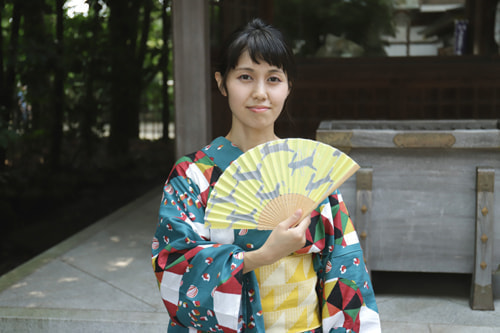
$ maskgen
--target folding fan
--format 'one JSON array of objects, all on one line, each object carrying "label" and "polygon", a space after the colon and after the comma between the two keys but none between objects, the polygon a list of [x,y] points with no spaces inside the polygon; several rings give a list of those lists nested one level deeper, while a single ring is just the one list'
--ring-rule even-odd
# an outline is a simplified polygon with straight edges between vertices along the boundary
[{"label": "folding fan", "polygon": [[205,219],[208,227],[215,228],[250,229],[269,230],[293,214],[297,209],[301,208],[303,212],[303,218],[308,215],[330,194],[359,169],[359,165],[344,153],[328,145],[316,141],[304,139],[280,139],[259,145],[241,155],[223,172],[213,189],[207,204]]}]

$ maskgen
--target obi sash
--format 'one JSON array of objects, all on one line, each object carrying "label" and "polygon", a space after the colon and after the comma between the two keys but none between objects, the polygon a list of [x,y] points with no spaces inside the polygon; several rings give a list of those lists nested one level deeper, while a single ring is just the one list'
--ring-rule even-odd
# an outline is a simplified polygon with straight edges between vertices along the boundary
[{"label": "obi sash", "polygon": [[313,266],[312,254],[303,254],[299,255],[293,254],[282,259],[273,264],[260,267],[255,271],[259,285],[266,333],[291,333],[302,332],[315,329],[321,326],[318,298],[316,292],[317,276]]}]

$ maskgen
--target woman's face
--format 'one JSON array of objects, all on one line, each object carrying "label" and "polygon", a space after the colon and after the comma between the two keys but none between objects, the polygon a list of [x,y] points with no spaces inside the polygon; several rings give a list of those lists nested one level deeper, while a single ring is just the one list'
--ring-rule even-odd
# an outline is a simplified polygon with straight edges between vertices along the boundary
[{"label": "woman's face", "polygon": [[216,73],[216,78],[219,88],[224,96],[228,97],[229,106],[233,114],[233,128],[241,130],[255,130],[260,131],[269,129],[274,131],[274,123],[280,114],[290,90],[287,76],[280,68],[269,65],[266,61],[261,61],[260,64],[253,62],[247,51],[240,56],[237,66],[227,74],[226,85],[227,91],[222,85],[222,77],[220,73]]}]

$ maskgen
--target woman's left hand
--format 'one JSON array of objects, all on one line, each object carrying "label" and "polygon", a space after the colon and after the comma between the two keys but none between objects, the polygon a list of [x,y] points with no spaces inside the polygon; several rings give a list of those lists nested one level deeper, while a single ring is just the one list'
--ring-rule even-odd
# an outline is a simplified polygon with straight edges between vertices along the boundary
[{"label": "woman's left hand", "polygon": [[302,211],[300,208],[291,216],[277,225],[268,238],[262,247],[254,251],[248,252],[245,253],[244,262],[244,274],[261,266],[271,264],[292,253],[300,249],[305,245],[306,239],[306,233],[311,221],[309,216],[305,217],[301,222],[297,223],[302,215]]}]

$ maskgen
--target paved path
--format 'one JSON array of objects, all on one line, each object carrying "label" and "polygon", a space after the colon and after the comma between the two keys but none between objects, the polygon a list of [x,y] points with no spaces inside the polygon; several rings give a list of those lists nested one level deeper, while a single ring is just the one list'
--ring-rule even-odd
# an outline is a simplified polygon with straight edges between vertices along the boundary
[{"label": "paved path", "polygon": [[[5,275],[0,278],[0,333],[15,332],[124,332],[166,332],[168,317],[160,299],[150,262],[150,240],[154,232],[161,193],[161,188],[147,194]],[[437,297],[400,295],[376,295],[381,315],[383,332],[435,332],[500,332],[500,300],[495,300],[496,311],[471,311],[467,297]]]}]

